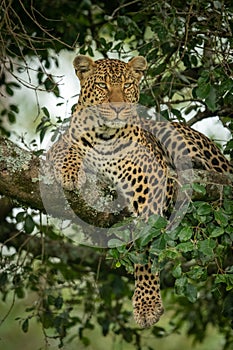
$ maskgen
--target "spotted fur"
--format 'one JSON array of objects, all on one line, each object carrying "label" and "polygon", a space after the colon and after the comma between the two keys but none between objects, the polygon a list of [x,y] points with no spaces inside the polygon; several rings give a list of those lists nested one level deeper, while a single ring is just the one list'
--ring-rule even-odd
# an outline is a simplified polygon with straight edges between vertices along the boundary
[{"label": "spotted fur", "polygon": [[[79,189],[85,182],[85,178],[94,170],[103,179],[108,181],[115,188],[122,193],[126,203],[133,215],[147,218],[152,214],[159,214],[163,215],[164,209],[173,196],[173,189],[172,182],[168,175],[168,168],[181,166],[185,157],[193,162],[195,166],[220,172],[231,171],[230,165],[215,145],[206,137],[200,133],[182,124],[159,122],[153,124],[149,121],[139,119],[135,106],[139,98],[139,82],[147,66],[146,60],[141,56],[136,57],[127,63],[113,59],[106,59],[94,61],[90,58],[80,55],[75,58],[74,67],[81,84],[81,92],[77,106],[73,114],[69,128],[53,146],[48,153],[48,159],[53,169],[56,180],[67,190]],[[134,316],[137,323],[143,327],[149,327],[158,321],[163,311],[163,307],[160,294],[159,275],[151,272],[151,263],[143,265],[135,265],[135,290],[133,298]]]}]

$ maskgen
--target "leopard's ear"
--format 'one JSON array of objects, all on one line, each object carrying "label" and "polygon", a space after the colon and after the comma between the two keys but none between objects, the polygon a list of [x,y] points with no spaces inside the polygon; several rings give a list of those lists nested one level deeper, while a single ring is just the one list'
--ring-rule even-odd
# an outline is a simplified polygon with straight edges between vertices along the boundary
[{"label": "leopard's ear", "polygon": [[136,77],[140,80],[143,74],[143,73],[147,68],[147,63],[146,59],[142,56],[136,56],[128,62],[128,66],[132,69],[135,74]]},{"label": "leopard's ear", "polygon": [[94,69],[95,63],[91,58],[84,55],[78,55],[80,56],[76,56],[73,62],[73,65],[75,69],[76,74],[81,81],[90,75],[91,75]]}]

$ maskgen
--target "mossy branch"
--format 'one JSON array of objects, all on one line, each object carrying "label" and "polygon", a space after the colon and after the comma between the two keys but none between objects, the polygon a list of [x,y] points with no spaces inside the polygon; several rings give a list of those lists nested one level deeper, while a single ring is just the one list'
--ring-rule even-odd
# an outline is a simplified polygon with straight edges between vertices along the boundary
[{"label": "mossy branch", "polygon": [[[129,215],[127,210],[115,214],[98,211],[88,206],[85,199],[78,193],[63,191],[53,179],[48,179],[42,175],[42,169],[44,165],[44,161],[27,150],[21,148],[8,139],[0,138],[0,194],[1,194],[31,208],[39,210],[55,217],[72,220],[76,223],[76,217],[79,216],[85,221],[94,225],[104,227],[108,227]],[[222,196],[222,187],[225,185],[232,185],[232,178],[226,174],[221,174],[199,170],[194,170],[193,182],[202,183],[208,187],[205,195],[192,193],[195,199],[198,195],[198,200],[215,200]]]},{"label": "mossy branch", "polygon": [[48,178],[44,175],[45,161],[34,155],[33,153],[21,148],[8,139],[0,138],[0,194],[15,200],[19,203],[59,218],[76,221],[77,216],[89,223],[99,226],[108,226],[124,218],[125,213],[121,213],[114,215],[110,213],[98,212],[89,207],[84,199],[79,193],[75,193],[63,190],[52,178]]},{"label": "mossy branch", "polygon": [[[80,265],[85,269],[91,268],[95,269],[99,263],[104,264],[104,271],[110,271],[111,267],[103,258],[101,250],[86,247],[76,246],[71,243],[62,241],[55,241],[47,237],[43,238],[18,231],[14,224],[8,223],[5,219],[11,211],[13,207],[17,207],[17,203],[27,206],[63,219],[72,219],[75,223],[77,213],[78,213],[98,227],[99,224],[108,226],[115,222],[123,219],[123,213],[119,213],[118,217],[108,213],[97,213],[87,206],[83,198],[78,193],[66,193],[66,199],[72,205],[66,206],[64,201],[61,201],[61,196],[64,196],[61,188],[52,180],[48,184],[43,176],[40,179],[41,167],[40,159],[32,153],[26,150],[21,148],[12,142],[4,138],[0,138],[0,193],[2,197],[0,200],[0,243],[9,247],[13,247],[18,251],[26,250],[35,257],[40,257],[43,251],[43,258],[58,257],[62,256],[68,264]],[[194,170],[194,182],[206,184],[206,194],[198,193],[193,193],[193,199],[209,201],[221,198],[223,186],[232,184],[231,176],[214,172],[210,172],[199,170]],[[113,272],[122,275],[127,275],[123,268]],[[52,208],[48,208],[43,204],[47,199],[47,195]],[[173,280],[164,282],[165,285],[173,284]],[[40,194],[43,189],[43,198]]]}]

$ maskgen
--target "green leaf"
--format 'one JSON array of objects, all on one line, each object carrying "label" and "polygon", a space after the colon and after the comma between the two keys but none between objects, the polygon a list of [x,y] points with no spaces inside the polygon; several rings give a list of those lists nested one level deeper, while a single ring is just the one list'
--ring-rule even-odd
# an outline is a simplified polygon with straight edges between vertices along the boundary
[{"label": "green leaf", "polygon": [[207,106],[210,109],[208,110],[215,111],[217,108],[216,102],[217,97],[216,95],[215,88],[212,86],[210,86],[210,90],[207,97],[206,96],[205,102]]},{"label": "green leaf", "polygon": [[55,305],[56,309],[61,309],[63,305],[63,298],[61,296],[57,296],[59,297],[55,298],[54,303],[54,307]]},{"label": "green leaf", "polygon": [[54,93],[56,97],[59,97],[59,89],[57,83],[56,83],[51,75],[47,75],[49,76],[45,79],[44,84],[46,91]]},{"label": "green leaf", "polygon": [[23,222],[25,218],[25,211],[21,211],[23,212],[19,212],[16,216],[16,220],[19,224],[19,222]]},{"label": "green leaf", "polygon": [[226,290],[229,291],[233,289],[233,275],[232,273],[229,273],[225,274],[217,275],[215,281],[216,284],[221,283],[227,284],[226,285]]},{"label": "green leaf", "polygon": [[14,105],[15,104],[10,104],[10,108],[14,113],[18,113],[19,111],[19,110],[18,106]]},{"label": "green leaf", "polygon": [[210,236],[213,237],[218,237],[224,234],[224,229],[221,227],[217,227],[211,232]]},{"label": "green leaf", "polygon": [[167,259],[172,260],[176,259],[176,258],[181,255],[180,254],[177,250],[174,250],[174,248],[169,248],[171,249],[166,249],[162,250],[160,254],[159,255],[159,261],[162,261]]},{"label": "green leaf", "polygon": [[184,295],[185,288],[185,284],[186,285],[188,280],[186,276],[183,273],[182,276],[180,278],[176,279],[175,284],[176,293],[179,295]]},{"label": "green leaf", "polygon": [[156,254],[160,253],[161,251],[162,250],[166,248],[166,241],[164,235],[161,235],[159,238],[153,241],[150,248],[150,252]]},{"label": "green leaf", "polygon": [[140,230],[140,239],[138,240],[139,246],[143,246],[147,245],[150,241],[159,236],[162,234],[164,234],[162,230],[163,229],[167,226],[167,220],[160,216],[154,215],[150,217],[147,224],[143,227],[139,227],[138,230]]},{"label": "green leaf", "polygon": [[115,39],[116,41],[121,40],[125,40],[126,36],[127,36],[126,32],[120,28],[119,29],[116,34],[115,37]]},{"label": "green leaf", "polygon": [[185,227],[180,231],[178,236],[181,242],[184,242],[190,240],[190,239],[192,236],[193,232],[191,228],[187,226],[188,227]]},{"label": "green leaf", "polygon": [[13,124],[14,122],[15,124],[16,118],[15,113],[14,113],[11,111],[9,111],[7,115],[8,115],[8,118],[9,122]]},{"label": "green leaf", "polygon": [[35,227],[35,224],[31,216],[32,215],[27,215],[25,219],[24,228],[26,233],[31,234]]},{"label": "green leaf", "polygon": [[115,259],[118,259],[119,257],[119,253],[117,249],[113,248],[108,250],[109,255]]},{"label": "green leaf", "polygon": [[42,312],[40,319],[42,324],[45,329],[47,329],[54,326],[54,322],[53,317],[51,313],[47,311],[46,310],[43,314]]},{"label": "green leaf", "polygon": [[150,230],[152,231],[148,233],[142,237],[140,237],[140,239],[139,246],[142,247],[148,245],[149,242],[152,241],[153,238],[155,238],[154,231],[155,230]]},{"label": "green leaf", "polygon": [[197,66],[198,62],[197,57],[195,55],[191,55],[191,61],[192,65]]},{"label": "green leaf", "polygon": [[182,269],[180,263],[174,267],[172,271],[172,275],[176,278],[180,278],[182,274]]},{"label": "green leaf", "polygon": [[198,247],[200,251],[201,252],[205,255],[208,256],[212,256],[213,254],[213,250],[216,246],[216,244],[215,240],[209,239],[205,239],[207,240],[199,241],[198,243]]},{"label": "green leaf", "polygon": [[50,119],[50,114],[47,108],[45,106],[41,108],[41,109],[45,115],[45,116],[49,118],[47,119]]},{"label": "green leaf", "polygon": [[49,294],[47,298],[48,304],[50,305],[54,305],[55,299],[55,297],[53,295]]},{"label": "green leaf", "polygon": [[188,299],[191,303],[194,303],[197,299],[197,290],[196,286],[192,285],[194,284],[187,283],[185,287],[185,294]]},{"label": "green leaf", "polygon": [[183,121],[182,112],[181,114],[180,110],[173,108],[171,110],[172,115],[173,113],[180,121],[182,119]]},{"label": "green leaf", "polygon": [[60,133],[59,129],[56,129],[53,134],[51,138],[51,141],[54,142],[59,135]]},{"label": "green leaf", "polygon": [[19,299],[23,299],[25,297],[25,293],[23,288],[19,287],[20,288],[16,288],[15,291],[16,295]]},{"label": "green leaf", "polygon": [[187,273],[188,277],[194,280],[203,280],[201,281],[206,280],[207,276],[207,270],[204,268],[200,266],[195,266],[191,267],[190,271]]},{"label": "green leaf", "polygon": [[215,279],[215,283],[217,284],[221,283],[225,283],[226,285],[227,281],[227,277],[226,274],[218,274]]},{"label": "green leaf", "polygon": [[224,213],[222,209],[219,209],[214,212],[214,216],[217,223],[221,226],[226,227],[228,224],[228,216]]},{"label": "green leaf", "polygon": [[94,57],[94,53],[92,48],[89,44],[87,51],[89,56]]},{"label": "green leaf", "polygon": [[125,244],[125,242],[124,242],[119,239],[110,239],[108,242],[108,247],[110,248],[114,248]]},{"label": "green leaf", "polygon": [[162,25],[158,28],[158,29],[157,33],[160,40],[162,42],[167,39],[168,32],[167,31],[166,27]]},{"label": "green leaf", "polygon": [[157,220],[154,222],[153,227],[157,228],[158,229],[162,229],[166,227],[168,222],[167,221],[164,217],[160,216],[159,216]]},{"label": "green leaf", "polygon": [[192,186],[193,190],[198,193],[205,195],[206,193],[206,189],[204,185],[196,183],[193,183]]},{"label": "green leaf", "polygon": [[154,75],[158,75],[162,73],[163,73],[166,68],[166,63],[163,63],[159,64],[154,70],[153,68],[153,73]]},{"label": "green leaf", "polygon": [[211,87],[210,83],[202,82],[201,83],[196,90],[196,94],[200,99],[204,99],[209,95]]},{"label": "green leaf", "polygon": [[8,277],[7,272],[1,272],[0,275],[0,287],[3,287],[8,281]]},{"label": "green leaf", "polygon": [[233,150],[233,139],[232,139],[228,141],[225,147],[224,151],[227,155],[228,154],[230,153],[225,151],[229,151]]},{"label": "green leaf", "polygon": [[185,253],[190,252],[188,251],[193,251],[194,247],[192,242],[184,242],[186,243],[181,243],[177,245],[177,249],[182,252]]},{"label": "green leaf", "polygon": [[27,333],[28,332],[29,324],[29,320],[27,319],[26,318],[22,324],[22,329],[24,333]]},{"label": "green leaf", "polygon": [[81,340],[85,347],[88,347],[90,344],[90,339],[88,337],[84,336],[81,338]]},{"label": "green leaf", "polygon": [[231,321],[233,318],[233,292],[229,292],[231,293],[228,293],[223,303],[223,310],[222,310],[224,317],[229,318]]},{"label": "green leaf", "polygon": [[42,143],[43,140],[45,136],[46,132],[48,128],[46,125],[45,128],[44,126],[42,130],[41,128],[40,135],[40,142]]},{"label": "green leaf", "polygon": [[13,96],[14,95],[14,91],[11,89],[9,85],[6,85],[5,87],[6,91],[9,96]]},{"label": "green leaf", "polygon": [[210,204],[206,203],[202,203],[197,209],[197,211],[198,215],[202,216],[203,214],[204,216],[210,214],[212,212],[212,208]]},{"label": "green leaf", "polygon": [[[148,262],[148,259],[144,253],[139,254],[134,252],[130,252],[129,254],[128,252],[128,257],[132,263],[133,262],[135,264],[142,264],[142,265]],[[123,259],[122,262],[123,264]]]}]

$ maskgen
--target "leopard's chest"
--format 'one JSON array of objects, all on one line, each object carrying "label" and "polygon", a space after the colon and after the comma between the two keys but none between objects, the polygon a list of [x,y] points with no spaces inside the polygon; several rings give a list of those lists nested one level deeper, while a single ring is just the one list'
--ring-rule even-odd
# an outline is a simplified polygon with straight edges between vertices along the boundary
[{"label": "leopard's chest", "polygon": [[108,179],[115,183],[116,183],[131,171],[133,171],[133,167],[139,162],[140,155],[145,152],[144,146],[141,145],[141,142],[133,140],[129,138],[116,138],[118,139],[106,140],[96,140],[94,146],[86,149],[83,159],[83,164],[85,172],[89,172],[97,174],[102,178]]},{"label": "leopard's chest", "polygon": [[164,169],[164,165],[158,160],[158,154],[156,155],[151,145],[146,144],[144,138],[136,138],[129,134],[127,138],[122,138],[118,137],[110,140],[96,140],[94,146],[86,148],[84,156],[82,158],[82,163],[83,169],[87,176],[90,174],[95,175],[96,179],[109,184],[114,188],[132,189],[136,184],[141,182],[154,184],[154,174],[162,168]]}]

